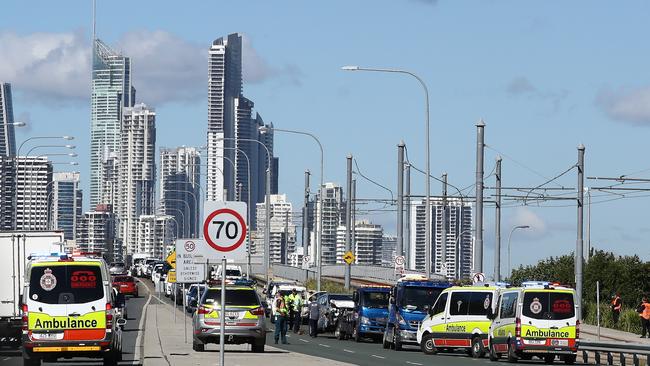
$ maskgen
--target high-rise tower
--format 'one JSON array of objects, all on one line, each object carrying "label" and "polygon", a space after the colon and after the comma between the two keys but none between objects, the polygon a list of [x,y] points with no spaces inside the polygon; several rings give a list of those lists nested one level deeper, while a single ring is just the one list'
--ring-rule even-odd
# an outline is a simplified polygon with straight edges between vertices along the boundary
[{"label": "high-rise tower", "polygon": [[135,106],[135,90],[131,83],[131,66],[129,58],[114,50],[96,38],[93,42],[91,115],[91,151],[90,188],[90,203],[92,207],[101,202],[103,189],[103,176],[104,160],[111,156],[111,153],[119,152],[120,140],[121,118],[123,108]]},{"label": "high-rise tower", "polygon": [[12,102],[11,85],[8,83],[4,83],[0,82],[0,156],[7,156],[11,157],[16,155],[16,148],[14,130],[14,120]]}]

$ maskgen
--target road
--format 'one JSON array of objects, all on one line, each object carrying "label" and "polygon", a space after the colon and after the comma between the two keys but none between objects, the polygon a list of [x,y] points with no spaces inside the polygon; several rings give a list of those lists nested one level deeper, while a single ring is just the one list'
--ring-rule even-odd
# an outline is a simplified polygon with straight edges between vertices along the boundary
[{"label": "road", "polygon": [[[142,282],[138,284],[141,296],[137,298],[133,298],[129,297],[127,301],[128,315],[128,321],[125,327],[123,335],[123,360],[119,365],[141,365],[140,360],[133,360],[136,356],[136,343],[138,335],[141,334],[140,323],[142,316],[143,309],[151,293],[151,289]],[[22,357],[20,351],[0,351],[0,364],[7,366],[22,365]],[[42,363],[45,365],[68,365],[72,364],[95,365],[102,365],[101,359],[70,359],[68,360],[61,360],[55,363]],[[138,351],[138,356],[142,353]]]}]

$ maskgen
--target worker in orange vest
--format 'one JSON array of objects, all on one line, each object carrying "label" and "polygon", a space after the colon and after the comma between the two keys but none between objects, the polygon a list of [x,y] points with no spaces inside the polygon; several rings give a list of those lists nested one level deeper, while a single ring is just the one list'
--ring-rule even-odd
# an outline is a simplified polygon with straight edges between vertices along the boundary
[{"label": "worker in orange vest", "polygon": [[648,303],[647,297],[644,297],[641,304],[638,308],[641,320],[642,328],[642,333],[641,338],[646,338],[646,332],[648,333],[648,337],[650,337],[650,303]]},{"label": "worker in orange vest", "polygon": [[618,293],[617,291],[614,297],[611,302],[612,313],[613,321],[615,325],[618,323],[622,307],[622,302],[619,291]]}]

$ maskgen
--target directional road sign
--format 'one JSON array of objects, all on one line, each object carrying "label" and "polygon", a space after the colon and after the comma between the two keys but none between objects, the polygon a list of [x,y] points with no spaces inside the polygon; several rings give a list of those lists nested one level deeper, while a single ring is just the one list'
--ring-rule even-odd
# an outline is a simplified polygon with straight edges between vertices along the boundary
[{"label": "directional road sign", "polygon": [[232,201],[206,201],[204,205],[203,235],[206,242],[213,252],[213,255],[207,254],[208,258],[216,255],[220,259],[224,257],[230,260],[236,261],[244,258],[246,253],[247,223],[246,224],[247,210],[246,202]]},{"label": "directional road sign", "polygon": [[347,251],[343,256],[343,260],[349,265],[350,265],[355,261],[355,257],[352,251]]},{"label": "directional road sign", "polygon": [[171,265],[171,267],[175,269],[176,267],[176,251],[174,250],[167,256],[166,261],[167,263]]}]

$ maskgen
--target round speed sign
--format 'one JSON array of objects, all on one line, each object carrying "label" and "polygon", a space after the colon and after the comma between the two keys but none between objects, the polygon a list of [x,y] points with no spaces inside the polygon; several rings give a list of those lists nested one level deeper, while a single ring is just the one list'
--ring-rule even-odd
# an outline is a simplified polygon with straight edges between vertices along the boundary
[{"label": "round speed sign", "polygon": [[245,240],[247,230],[244,218],[235,210],[228,208],[222,208],[214,211],[207,216],[204,222],[203,231],[205,240],[211,247],[220,252],[231,252],[240,247]]}]

